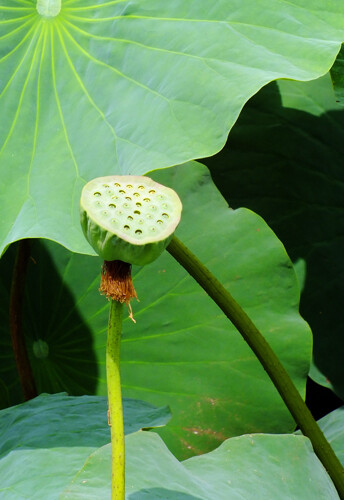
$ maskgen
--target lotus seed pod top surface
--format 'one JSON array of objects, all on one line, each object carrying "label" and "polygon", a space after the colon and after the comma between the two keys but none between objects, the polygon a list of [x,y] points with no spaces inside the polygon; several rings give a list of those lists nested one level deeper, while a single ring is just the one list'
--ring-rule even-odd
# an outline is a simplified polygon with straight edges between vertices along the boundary
[{"label": "lotus seed pod top surface", "polygon": [[[112,235],[116,236],[111,245],[121,247],[121,239],[127,248],[131,245],[138,246],[148,246],[152,250],[152,245],[160,243],[160,253],[165,247],[161,245],[163,241],[168,240],[165,246],[167,245],[180,220],[182,205],[178,196],[173,190],[162,185],[145,176],[107,176],[94,179],[85,185],[82,192],[80,205],[82,225],[85,235],[90,243],[100,256],[108,260],[109,245],[104,243],[109,241]],[[107,245],[107,255],[102,255],[102,247]],[[96,241],[96,232],[102,241]],[[114,260],[119,258],[114,251]],[[90,224],[93,228],[90,236]],[[129,257],[126,262],[131,262]]]}]

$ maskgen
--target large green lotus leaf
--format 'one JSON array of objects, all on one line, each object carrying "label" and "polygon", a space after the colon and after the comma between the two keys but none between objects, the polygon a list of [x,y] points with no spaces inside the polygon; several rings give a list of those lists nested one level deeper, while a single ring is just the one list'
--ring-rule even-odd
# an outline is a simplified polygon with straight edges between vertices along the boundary
[{"label": "large green lotus leaf", "polygon": [[[229,439],[213,452],[189,459],[181,463],[173,456],[156,434],[140,432],[128,436],[126,440],[127,459],[126,470],[126,500],[135,500],[161,499],[168,500],[245,500],[268,499],[288,500],[292,499],[305,500],[325,500],[340,499],[327,474],[315,455],[309,441],[305,437],[289,435],[248,435]],[[60,500],[97,499],[110,499],[110,466],[111,446],[107,445],[94,452],[62,495]]]},{"label": "large green lotus leaf", "polygon": [[[64,394],[42,395],[22,405],[0,411],[0,493],[1,499],[13,500],[18,499],[57,499],[64,486],[83,465],[89,454],[110,441],[110,433],[107,416],[107,402],[105,397],[94,396],[71,397]],[[163,425],[170,419],[169,408],[156,408],[142,401],[124,399],[123,406],[126,434],[135,432],[144,427],[151,427]]]},{"label": "large green lotus leaf", "polygon": [[[325,10],[323,0],[283,2],[279,0],[216,0],[180,0],[176,1],[156,0],[65,0],[58,15],[51,17],[39,15],[34,0],[3,0],[0,10],[0,129],[1,207],[5,207],[6,217],[1,218],[0,235],[1,251],[11,242],[24,237],[44,237],[52,239],[77,252],[92,253],[78,228],[78,203],[81,189],[85,182],[100,175],[127,173],[138,174],[213,154],[221,148],[244,103],[266,83],[280,77],[304,80],[315,78],[329,70],[344,38],[344,6],[341,0],[327,0]],[[48,3],[52,10],[59,1],[41,0],[41,12]]]},{"label": "large green lotus leaf", "polygon": [[261,90],[246,106],[232,131],[226,148],[213,158],[205,160],[211,170],[214,181],[233,207],[245,206],[260,214],[269,224],[284,244],[293,261],[303,268],[301,307],[301,313],[311,326],[314,338],[314,360],[316,367],[309,373],[318,382],[334,389],[337,394],[344,398],[344,344],[343,340],[344,312],[342,301],[344,290],[343,238],[344,230],[343,206],[344,192],[344,172],[342,162],[344,151],[343,135],[344,127],[344,111],[339,108],[334,98],[330,77],[326,76],[320,79],[309,83],[280,81],[277,86],[273,83]]},{"label": "large green lotus leaf", "polygon": [[[173,418],[162,434],[171,450],[183,457],[212,449],[228,437],[252,431],[285,432],[294,429],[294,423],[276,390],[252,352],[235,329],[205,293],[166,252],[150,266],[134,269],[134,281],[140,301],[132,303],[136,325],[125,316],[122,346],[122,378],[124,395],[145,400],[157,405],[168,404],[172,407]],[[311,354],[311,338],[309,329],[298,313],[299,290],[292,265],[280,242],[260,217],[245,209],[230,210],[211,180],[208,169],[194,162],[154,173],[154,179],[177,190],[183,202],[184,211],[177,234],[204,262],[234,295],[260,329],[280,357],[302,395]],[[25,331],[33,369],[39,391],[51,392],[65,390],[76,395],[89,390],[105,395],[105,351],[108,303],[98,292],[101,261],[96,258],[73,254],[58,245],[50,243],[33,248],[28,279]],[[13,367],[8,340],[0,353],[4,385],[10,385]],[[3,264],[10,267],[5,254]]]}]

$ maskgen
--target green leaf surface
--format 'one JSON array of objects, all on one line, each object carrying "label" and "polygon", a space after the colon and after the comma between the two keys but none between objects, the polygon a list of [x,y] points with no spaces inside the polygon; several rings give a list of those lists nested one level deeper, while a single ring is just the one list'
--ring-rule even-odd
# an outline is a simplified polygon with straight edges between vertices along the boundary
[{"label": "green leaf surface", "polygon": [[[213,452],[181,462],[175,458],[157,434],[145,432],[131,432],[145,422],[153,425],[166,422],[166,409],[155,409],[139,401],[125,401],[125,417],[131,428],[126,438],[126,500],[156,499],[173,500],[243,500],[253,500],[263,498],[310,500],[335,500],[339,498],[327,474],[315,455],[307,438],[294,435],[247,435],[227,440]],[[2,500],[45,500],[110,499],[110,466],[111,445],[104,444],[109,436],[104,398],[87,396],[75,398],[59,394],[43,395],[22,405],[0,411],[0,428],[4,441],[0,455],[0,492]],[[326,432],[338,438],[339,423],[344,416],[337,411],[328,417]]]},{"label": "green leaf surface", "polygon": [[318,383],[333,388],[338,395],[344,398],[344,344],[343,340],[344,312],[342,301],[344,290],[343,239],[344,231],[343,202],[344,196],[344,180],[342,160],[344,153],[343,139],[344,113],[335,102],[330,77],[327,75],[321,79],[307,83],[280,81],[261,90],[246,106],[232,132],[225,149],[213,158],[205,160],[211,170],[214,181],[233,207],[245,206],[261,214],[284,244],[293,261],[303,268],[301,282],[303,288],[301,300],[301,313],[311,326],[314,338],[314,362],[317,369],[312,369],[311,374]]},{"label": "green leaf surface", "polygon": [[319,420],[319,424],[327,439],[330,443],[336,454],[344,466],[344,405]]},{"label": "green leaf surface", "polygon": [[[305,500],[325,500],[340,499],[326,472],[316,457],[308,440],[304,437],[288,435],[248,435],[229,439],[213,452],[189,459],[181,463],[172,455],[160,439],[155,434],[139,432],[128,436],[126,440],[127,459],[126,472],[126,500],[156,499],[173,500],[244,500],[269,499],[288,500],[292,499]],[[109,484],[111,448],[109,444],[94,452],[61,496],[61,500],[93,499],[110,499],[110,488]]]},{"label": "green leaf surface", "polygon": [[[1,178],[0,201],[7,213],[0,226],[0,248],[2,252],[13,241],[26,237],[45,237],[56,241],[77,252],[93,253],[79,232],[78,211],[80,191],[85,182],[100,175],[128,173],[138,174],[213,154],[223,146],[229,131],[246,101],[266,83],[277,78],[314,79],[329,70],[344,38],[344,6],[341,0],[327,0],[325,10],[323,0],[312,1],[248,0],[244,3],[233,0],[181,0],[170,2],[163,0],[64,0],[59,15],[47,17],[40,15],[33,0],[4,0],[0,10],[0,158]],[[40,12],[44,12],[45,0],[40,0]]]},{"label": "green leaf surface", "polygon": [[[294,429],[294,423],[283,402],[260,364],[235,329],[203,291],[166,252],[151,265],[134,269],[134,282],[140,301],[132,303],[136,325],[126,318],[124,324],[121,357],[121,366],[124,395],[149,401],[154,405],[171,405],[173,418],[161,434],[173,452],[182,458],[212,449],[229,437],[247,432],[285,432]],[[310,362],[311,340],[309,328],[298,314],[299,291],[294,271],[282,245],[262,219],[248,210],[230,210],[215,187],[206,168],[200,164],[193,163],[153,173],[156,180],[176,190],[183,203],[184,210],[177,234],[226,286],[260,329],[281,359],[302,395]],[[53,243],[37,246],[29,269],[25,329],[28,347],[38,389],[47,392],[66,390],[74,395],[93,390],[105,395],[105,351],[108,303],[98,292],[101,259],[72,254]],[[4,385],[14,383],[9,341],[0,352]],[[41,351],[36,348],[39,341],[44,341],[49,348]],[[2,265],[10,268],[5,254]],[[34,297],[39,289],[43,292],[38,299]],[[9,395],[16,393],[13,387]]]},{"label": "green leaf surface", "polygon": [[[90,453],[111,441],[107,415],[107,401],[105,397],[95,396],[71,397],[61,393],[53,395],[44,394],[22,405],[0,411],[0,495],[2,499],[57,499],[62,488],[78,471]],[[126,434],[134,432],[142,428],[164,425],[171,418],[168,408],[157,408],[143,401],[124,399],[123,404]]]}]

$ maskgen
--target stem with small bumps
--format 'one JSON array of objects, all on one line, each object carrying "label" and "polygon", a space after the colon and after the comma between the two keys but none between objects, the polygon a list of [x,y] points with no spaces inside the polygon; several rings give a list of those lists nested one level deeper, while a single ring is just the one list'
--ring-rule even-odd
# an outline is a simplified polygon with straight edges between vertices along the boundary
[{"label": "stem with small bumps", "polygon": [[123,303],[110,299],[110,305],[107,343],[106,352],[106,367],[108,396],[109,416],[109,420],[111,432],[112,454],[112,471],[111,476],[112,480],[111,491],[111,500],[125,500],[125,453],[124,434],[123,415],[120,374],[120,347],[122,327],[122,317]]}]

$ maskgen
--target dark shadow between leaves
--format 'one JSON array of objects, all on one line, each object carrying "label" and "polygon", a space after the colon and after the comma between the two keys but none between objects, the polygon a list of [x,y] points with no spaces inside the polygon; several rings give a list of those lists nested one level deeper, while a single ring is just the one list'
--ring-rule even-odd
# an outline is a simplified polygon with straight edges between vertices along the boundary
[{"label": "dark shadow between leaves", "polygon": [[306,275],[301,301],[301,313],[311,326],[314,337],[314,358],[316,366],[331,382],[337,394],[344,398],[344,343],[342,333],[344,322],[344,309],[342,303],[344,288],[344,264],[343,255],[344,233],[344,171],[343,167],[344,147],[343,135],[344,127],[344,112],[340,110],[325,112],[320,117],[300,110],[283,108],[277,84],[273,83],[264,88],[248,102],[231,132],[226,146],[219,154],[202,161],[210,168],[212,176],[218,188],[233,208],[244,206],[261,215],[282,241],[294,263],[302,258],[306,266]]},{"label": "dark shadow between leaves", "polygon": [[144,489],[129,495],[128,498],[130,500],[144,500],[148,499],[155,500],[159,499],[160,500],[203,500],[199,497],[196,497],[192,495],[176,491],[163,488],[151,488],[147,489]]},{"label": "dark shadow between leaves", "polygon": [[[27,274],[25,300],[23,311],[23,328],[28,352],[38,392],[56,393],[64,391],[71,395],[94,394],[97,385],[98,369],[93,347],[92,333],[75,307],[75,299],[57,269],[43,241],[36,240],[33,245]],[[0,409],[23,401],[14,359],[8,324],[8,309],[10,285],[15,253],[13,248],[9,248],[1,260],[1,286],[0,290],[2,306],[1,337],[1,385],[7,389],[0,392]],[[63,252],[66,269],[72,255],[56,244],[57,250]]]}]

